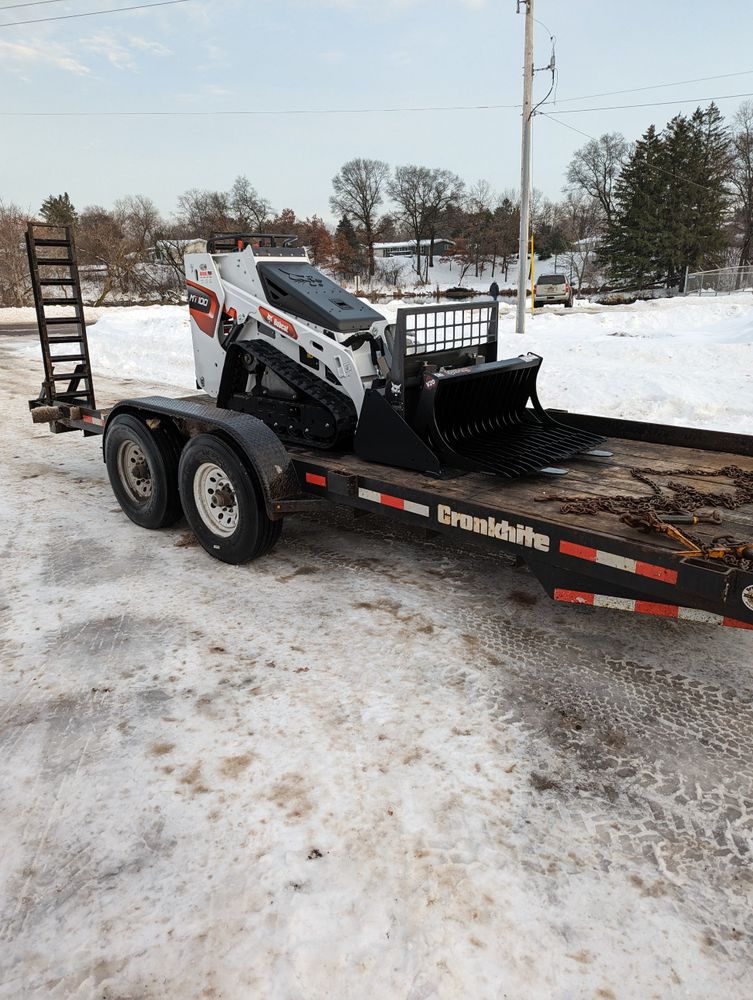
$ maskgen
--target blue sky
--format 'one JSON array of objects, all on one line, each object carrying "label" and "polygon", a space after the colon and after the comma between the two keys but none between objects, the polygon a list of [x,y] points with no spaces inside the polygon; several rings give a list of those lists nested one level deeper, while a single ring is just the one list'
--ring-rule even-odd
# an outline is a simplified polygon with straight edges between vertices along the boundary
[{"label": "blue sky", "polygon": [[[47,193],[67,190],[77,206],[104,204],[128,193],[148,193],[166,213],[173,209],[178,194],[190,187],[227,188],[238,173],[245,173],[276,208],[293,207],[299,215],[329,214],[330,179],[343,161],[356,155],[449,168],[471,182],[483,177],[498,191],[519,184],[519,111],[515,109],[394,114],[278,115],[232,116],[219,112],[510,104],[520,102],[523,24],[514,0],[196,0],[178,6],[0,29],[0,70],[5,112],[62,111],[107,112],[100,117],[0,118],[0,198],[36,210]],[[558,102],[555,111],[655,101],[674,102],[663,107],[562,114],[561,121],[593,136],[616,129],[633,139],[652,121],[662,126],[673,114],[694,107],[681,99],[753,93],[750,1],[646,0],[535,0],[535,16],[557,36]],[[534,184],[550,197],[559,197],[568,160],[586,137],[539,116],[534,125]],[[8,9],[21,0],[0,0],[0,23],[122,6],[138,0],[72,0]],[[585,95],[745,71],[746,75],[600,98]],[[536,66],[546,65],[551,51],[547,29],[537,24]],[[183,111],[175,117],[109,117],[116,111]],[[718,101],[723,112],[730,116],[743,99]],[[539,73],[535,94],[545,96],[548,74]]]}]

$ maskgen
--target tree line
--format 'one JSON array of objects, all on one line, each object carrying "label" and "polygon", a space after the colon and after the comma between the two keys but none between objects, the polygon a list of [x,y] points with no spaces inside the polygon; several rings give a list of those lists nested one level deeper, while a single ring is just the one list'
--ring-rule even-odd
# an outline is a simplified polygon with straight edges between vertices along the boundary
[{"label": "tree line", "polygon": [[[519,199],[514,189],[497,193],[484,179],[470,185],[449,169],[411,164],[393,167],[379,159],[354,158],[342,165],[333,179],[329,207],[337,223],[329,226],[319,214],[300,219],[290,207],[277,212],[244,174],[237,177],[228,191],[192,188],[178,197],[174,213],[166,218],[147,195],[133,195],[120,199],[110,208],[90,206],[77,210],[67,193],[47,197],[37,214],[46,222],[74,227],[83,280],[96,304],[113,301],[176,301],[183,293],[182,253],[188,241],[217,232],[258,231],[296,236],[318,266],[327,268],[341,280],[396,284],[403,278],[400,259],[377,259],[374,247],[377,242],[415,241],[415,280],[429,282],[439,236],[454,241],[450,259],[460,285],[470,271],[476,277],[506,272],[518,249]],[[680,285],[685,271],[753,261],[753,102],[745,102],[727,125],[715,105],[673,118],[661,130],[652,124],[634,144],[615,131],[590,140],[574,154],[567,168],[562,197],[553,201],[534,189],[530,219],[537,255],[567,273],[577,285],[599,284],[635,288]],[[18,305],[29,301],[29,284],[22,234],[30,213],[0,199],[0,305]]]}]

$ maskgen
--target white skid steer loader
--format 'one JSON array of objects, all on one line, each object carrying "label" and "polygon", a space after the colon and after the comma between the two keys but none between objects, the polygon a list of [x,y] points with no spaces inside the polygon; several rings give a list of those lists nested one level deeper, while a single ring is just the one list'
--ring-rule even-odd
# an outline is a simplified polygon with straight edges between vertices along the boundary
[{"label": "white skid steer loader", "polygon": [[314,268],[305,249],[294,245],[295,237],[260,234],[217,234],[208,241],[206,252],[186,254],[185,265],[197,383],[220,407],[254,414],[287,443],[327,449],[354,450],[362,459],[443,476],[456,470],[481,471],[509,478],[539,471],[578,453],[591,450],[604,439],[557,422],[541,407],[535,389],[541,357],[531,354],[506,360],[496,360],[498,303],[491,301],[400,309],[395,324]]}]

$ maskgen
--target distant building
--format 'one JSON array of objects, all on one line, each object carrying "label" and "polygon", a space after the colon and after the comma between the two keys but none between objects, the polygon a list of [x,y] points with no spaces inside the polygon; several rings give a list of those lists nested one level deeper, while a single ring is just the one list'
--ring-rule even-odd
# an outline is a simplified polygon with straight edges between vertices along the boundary
[{"label": "distant building", "polygon": [[[380,242],[374,244],[374,256],[385,258],[399,256],[416,256],[416,240],[411,240],[399,242]],[[455,246],[454,241],[444,238],[435,238],[434,243],[434,255],[439,256],[446,255],[449,249]],[[421,239],[420,244],[420,250],[423,255],[428,254],[431,243],[430,239]]]}]

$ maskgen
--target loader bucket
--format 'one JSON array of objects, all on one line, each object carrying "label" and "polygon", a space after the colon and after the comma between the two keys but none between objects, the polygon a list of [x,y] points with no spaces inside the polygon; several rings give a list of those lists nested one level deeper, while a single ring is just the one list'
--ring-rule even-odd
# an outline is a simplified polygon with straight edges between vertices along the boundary
[{"label": "loader bucket", "polygon": [[541,408],[536,392],[536,380],[542,359],[534,354],[520,358],[480,365],[466,370],[439,372],[425,378],[413,421],[413,428],[429,445],[445,466],[489,473],[506,478],[513,478],[557,465],[578,453],[592,449],[602,442],[604,438],[558,423]]},{"label": "loader bucket", "polygon": [[376,389],[367,392],[355,439],[356,450],[364,458],[441,475],[452,470],[478,471],[509,479],[535,473],[602,444],[603,437],[558,422],[545,411],[537,398],[536,381],[542,358],[533,354],[496,362],[497,302],[486,302],[479,305],[434,306],[399,310],[392,348],[392,365],[381,402],[375,398]]}]

